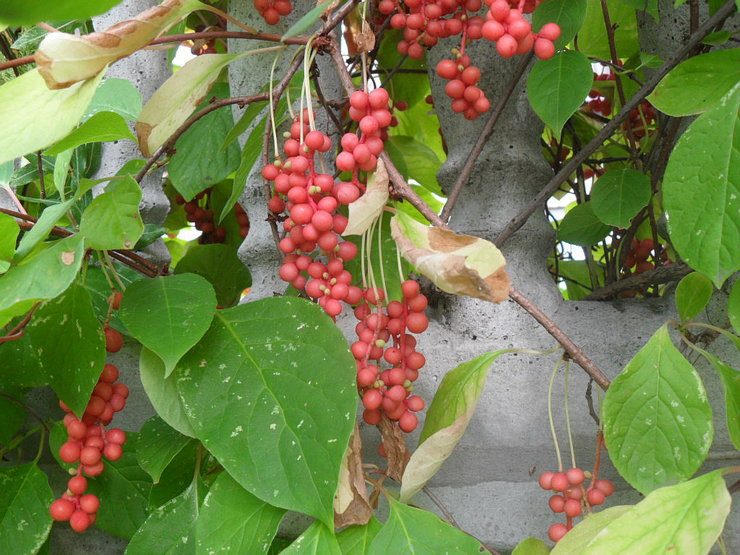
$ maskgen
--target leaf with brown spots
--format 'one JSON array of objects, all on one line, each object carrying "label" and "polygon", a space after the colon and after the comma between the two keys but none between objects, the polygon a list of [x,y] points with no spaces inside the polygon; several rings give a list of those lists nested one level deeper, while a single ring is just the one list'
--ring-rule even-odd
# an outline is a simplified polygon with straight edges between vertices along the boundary
[{"label": "leaf with brown spots", "polygon": [[339,483],[334,502],[335,520],[335,527],[340,528],[352,525],[363,525],[368,523],[373,513],[368,496],[362,464],[361,449],[362,445],[358,427],[355,422],[354,432],[350,439],[350,443],[341,468]]},{"label": "leaf with brown spots", "polygon": [[404,434],[400,429],[397,422],[391,421],[384,415],[378,425],[378,427],[381,433],[383,444],[387,457],[388,467],[386,473],[388,477],[400,482],[407,464],[410,458],[410,454],[406,446]]}]

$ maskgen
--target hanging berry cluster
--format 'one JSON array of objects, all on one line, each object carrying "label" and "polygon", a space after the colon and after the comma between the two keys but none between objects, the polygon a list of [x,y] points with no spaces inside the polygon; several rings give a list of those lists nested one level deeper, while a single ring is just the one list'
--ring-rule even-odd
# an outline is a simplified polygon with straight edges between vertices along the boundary
[{"label": "hanging berry cluster", "polygon": [[[424,409],[424,400],[418,396],[412,395],[413,383],[418,377],[419,371],[426,363],[425,357],[416,350],[416,338],[407,332],[418,334],[426,330],[429,324],[425,313],[427,299],[419,290],[418,282],[407,280],[402,285],[403,301],[391,301],[384,306],[385,294],[382,289],[366,289],[363,296],[364,302],[355,308],[354,313],[359,322],[355,328],[359,340],[350,346],[357,363],[357,382],[365,409],[363,417],[368,424],[377,425],[384,413],[390,420],[398,421],[401,429],[408,433],[417,427],[418,420],[414,412]],[[381,370],[383,360],[391,367]]]},{"label": "hanging berry cluster", "polygon": [[[111,461],[119,460],[123,453],[122,445],[126,442],[126,435],[124,431],[115,428],[106,430],[116,413],[125,407],[129,391],[126,385],[117,381],[119,377],[118,369],[113,364],[106,364],[81,419],[77,418],[61,400],[60,407],[67,412],[63,420],[69,439],[59,448],[59,456],[62,461],[71,464],[78,463],[77,468],[69,470],[73,475],[68,482],[67,491],[50,505],[50,513],[53,519],[59,521],[69,521],[72,529],[77,532],[83,532],[95,522],[100,500],[95,494],[86,494],[88,483],[84,474],[90,477],[100,476],[105,468],[103,457]],[[119,332],[110,328],[105,328],[106,350],[111,353],[120,350],[123,341]],[[120,293],[115,293],[110,301],[116,309],[120,301]]]},{"label": "hanging berry cluster", "polygon": [[398,0],[380,0],[379,11],[385,15],[392,15],[390,22],[391,27],[403,30],[403,38],[397,46],[399,52],[415,59],[421,58],[424,52],[423,46],[432,47],[442,38],[461,35],[460,48],[452,50],[456,59],[443,60],[436,66],[440,77],[450,80],[445,91],[453,100],[453,110],[464,115],[468,119],[473,119],[490,108],[490,103],[477,84],[481,76],[480,70],[471,64],[470,57],[465,54],[467,41],[484,38],[495,43],[500,55],[507,58],[534,50],[536,57],[547,60],[555,54],[554,42],[560,35],[560,27],[554,23],[546,23],[538,33],[534,33],[530,23],[523,14],[533,12],[542,0],[485,0],[489,9],[483,17],[471,14],[479,11],[483,4],[481,0],[405,0],[402,5]]},{"label": "hanging berry cluster", "polygon": [[[217,227],[214,218],[214,211],[209,207],[212,188],[208,188],[195,196],[193,200],[186,202],[183,196],[178,193],[175,198],[176,203],[183,206],[187,221],[194,223],[195,228],[202,232],[198,242],[202,244],[225,243],[227,235],[227,229],[222,225]],[[239,226],[239,233],[242,240],[246,237],[250,228],[250,223],[247,214],[239,203],[235,203],[234,208],[235,217]]]},{"label": "hanging berry cluster", "polygon": [[290,0],[254,0],[254,7],[267,24],[274,25],[280,21],[280,18],[289,15],[292,11],[292,5]]}]

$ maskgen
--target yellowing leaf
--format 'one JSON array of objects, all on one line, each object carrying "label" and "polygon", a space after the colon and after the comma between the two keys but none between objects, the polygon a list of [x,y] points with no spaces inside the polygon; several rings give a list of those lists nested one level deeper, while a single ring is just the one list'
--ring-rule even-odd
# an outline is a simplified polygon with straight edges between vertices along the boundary
[{"label": "yellowing leaf", "polygon": [[348,222],[343,235],[361,235],[370,228],[373,222],[381,216],[383,209],[389,198],[389,192],[388,188],[389,178],[383,161],[379,159],[377,167],[368,180],[367,188],[364,194],[355,201],[349,204]]},{"label": "yellowing leaf", "polygon": [[203,5],[196,0],[165,0],[161,4],[144,11],[131,20],[120,22],[102,31],[80,36],[60,32],[47,34],[34,56],[39,72],[50,89],[67,88],[77,82],[86,80],[98,74],[109,64],[132,53],[147,44],[189,13]]},{"label": "yellowing leaf", "polygon": [[399,248],[402,255],[420,272],[429,278],[441,289],[449,293],[465,295],[498,303],[502,302],[509,296],[510,281],[505,269],[505,260],[503,255],[493,243],[477,237],[457,234],[451,231],[426,226],[400,211],[391,221],[391,233]]}]

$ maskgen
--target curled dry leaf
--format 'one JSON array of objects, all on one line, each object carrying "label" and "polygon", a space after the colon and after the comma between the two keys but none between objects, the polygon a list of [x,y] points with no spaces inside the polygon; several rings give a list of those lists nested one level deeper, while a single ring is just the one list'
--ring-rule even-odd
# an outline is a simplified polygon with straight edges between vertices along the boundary
[{"label": "curled dry leaf", "polygon": [[398,423],[390,420],[384,415],[378,425],[382,437],[382,441],[387,457],[388,466],[386,475],[400,483],[407,464],[410,458],[410,454],[406,446],[404,434],[400,429]]},{"label": "curled dry leaf", "polygon": [[371,51],[375,46],[375,35],[365,19],[358,13],[358,10],[353,10],[345,19],[346,29],[344,33],[350,55],[354,55],[358,53],[367,52]]},{"label": "curled dry leaf", "polygon": [[379,159],[376,169],[368,179],[366,192],[358,199],[348,205],[348,222],[343,235],[362,235],[382,214],[383,209],[389,198],[389,178],[383,161]]},{"label": "curled dry leaf", "polygon": [[109,64],[132,53],[146,45],[182,18],[202,5],[198,0],[164,0],[161,4],[144,11],[132,19],[118,23],[102,31],[80,36],[60,32],[47,34],[34,56],[39,72],[50,89],[62,89],[95,76]]},{"label": "curled dry leaf", "polygon": [[507,299],[511,282],[505,270],[505,257],[494,244],[481,238],[467,235],[460,235],[450,231],[424,225],[400,211],[391,221],[391,233],[399,248],[402,255],[420,272],[429,278],[441,289],[450,293],[464,295],[499,303]]},{"label": "curled dry leaf", "polygon": [[340,472],[340,477],[337,492],[334,499],[335,527],[340,528],[352,525],[364,525],[368,523],[373,513],[368,496],[362,464],[361,451],[362,444],[357,423],[355,423],[355,428],[348,447]]}]

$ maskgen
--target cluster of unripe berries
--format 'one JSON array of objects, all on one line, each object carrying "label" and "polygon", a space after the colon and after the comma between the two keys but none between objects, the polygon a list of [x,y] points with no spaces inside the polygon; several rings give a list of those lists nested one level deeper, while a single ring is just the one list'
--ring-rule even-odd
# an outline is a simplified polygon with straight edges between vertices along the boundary
[{"label": "cluster of unripe berries", "polygon": [[[68,482],[67,491],[50,505],[50,513],[53,519],[59,521],[69,521],[72,529],[78,532],[83,532],[95,522],[100,502],[95,494],[86,494],[88,482],[83,473],[90,477],[100,476],[105,467],[103,456],[110,461],[118,461],[123,453],[122,446],[126,441],[126,433],[119,429],[104,429],[111,422],[115,413],[121,411],[125,406],[130,391],[125,384],[118,382],[119,374],[117,367],[111,364],[106,364],[100,376],[81,419],[78,419],[64,402],[60,401],[60,406],[66,413],[63,422],[67,430],[68,440],[59,448],[59,456],[62,461],[69,464],[77,463],[77,468],[69,471],[73,475]],[[123,340],[119,332],[111,328],[105,327],[106,351],[113,352],[120,350]],[[109,299],[112,309],[118,309],[122,295],[120,292],[115,292]]]},{"label": "cluster of unripe berries", "polygon": [[593,507],[603,504],[606,498],[614,493],[614,487],[611,481],[604,479],[592,480],[589,485],[585,486],[586,478],[591,475],[578,468],[572,468],[565,472],[544,472],[539,479],[539,485],[545,490],[556,492],[549,498],[549,507],[555,513],[564,513],[567,520],[566,524],[560,523],[553,524],[547,532],[552,541],[557,542],[573,527],[572,519],[581,516],[585,507]]},{"label": "cluster of unripe berries", "polygon": [[467,41],[484,38],[496,44],[496,48],[501,56],[507,58],[533,50],[540,59],[550,59],[555,53],[554,41],[560,36],[560,27],[554,23],[546,23],[538,33],[534,33],[530,22],[524,18],[524,13],[532,13],[541,0],[484,0],[488,8],[485,17],[469,15],[480,10],[483,4],[482,0],[405,0],[402,5],[396,0],[381,0],[379,7],[381,14],[391,15],[390,26],[396,29],[403,29],[403,39],[397,45],[398,51],[413,58],[420,58],[424,52],[423,46],[432,47],[442,38],[462,34],[460,49],[453,51],[456,55],[456,60],[442,60],[437,67],[437,72],[442,78],[450,80],[446,88],[447,93],[453,100],[452,105],[454,112],[463,113],[467,119],[473,119],[490,108],[490,104],[484,93],[477,85],[481,76],[480,70],[471,64],[470,57],[464,54]]},{"label": "cluster of unripe berries", "polygon": [[[385,294],[383,290],[369,289],[364,292],[364,302],[355,308],[354,313],[359,322],[355,329],[359,339],[350,346],[357,363],[357,381],[364,408],[363,418],[368,424],[377,425],[384,413],[390,420],[398,421],[400,429],[408,433],[416,428],[418,420],[414,413],[424,408],[424,400],[412,394],[414,381],[418,378],[419,371],[426,363],[425,357],[416,350],[416,338],[409,333],[419,334],[427,329],[429,322],[424,312],[427,306],[427,298],[420,292],[418,283],[408,279],[402,285],[402,301],[392,301],[385,304]],[[382,369],[384,361],[390,368]]]},{"label": "cluster of unripe berries", "polygon": [[254,6],[260,15],[268,25],[274,25],[278,23],[281,17],[289,15],[292,11],[292,5],[290,0],[254,0]]},{"label": "cluster of unripe berries", "polygon": [[[195,228],[203,233],[199,240],[199,244],[224,243],[228,232],[224,226],[216,226],[214,218],[214,211],[208,205],[212,188],[209,188],[197,194],[192,201],[186,201],[182,195],[177,194],[175,198],[176,203],[183,206],[186,216],[187,221],[194,223]],[[242,239],[246,237],[249,231],[250,223],[247,214],[239,203],[235,203],[234,208],[235,216],[239,225],[239,232]]]}]

